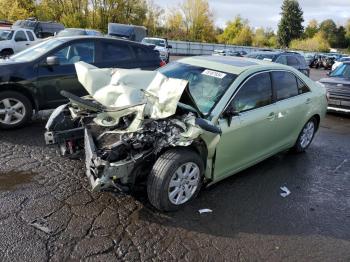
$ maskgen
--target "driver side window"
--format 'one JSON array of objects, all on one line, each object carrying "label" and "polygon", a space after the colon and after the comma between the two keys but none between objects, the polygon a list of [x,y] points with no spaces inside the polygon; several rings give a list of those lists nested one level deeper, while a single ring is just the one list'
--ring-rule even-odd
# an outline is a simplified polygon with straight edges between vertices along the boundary
[{"label": "driver side window", "polygon": [[270,75],[269,73],[260,73],[250,78],[247,82],[246,81],[235,96],[231,104],[232,108],[237,112],[243,112],[251,110],[268,105],[272,103],[272,91]]},{"label": "driver side window", "polygon": [[80,61],[83,61],[87,63],[94,63],[95,57],[95,44],[92,42],[85,42],[83,43],[75,43],[64,48],[56,52],[53,56],[57,56],[61,65],[70,65]]}]

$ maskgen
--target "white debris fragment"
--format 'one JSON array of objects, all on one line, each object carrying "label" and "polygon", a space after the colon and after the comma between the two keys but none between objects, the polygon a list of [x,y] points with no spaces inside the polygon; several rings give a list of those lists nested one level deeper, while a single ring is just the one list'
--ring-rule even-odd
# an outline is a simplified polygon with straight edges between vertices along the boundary
[{"label": "white debris fragment", "polygon": [[51,230],[47,227],[43,225],[42,225],[35,220],[36,221],[30,222],[32,223],[28,224],[39,230],[45,232],[43,233],[50,234],[51,232]]},{"label": "white debris fragment", "polygon": [[280,193],[281,196],[285,198],[286,197],[291,194],[290,190],[285,186],[279,188],[284,192]]},{"label": "white debris fragment", "polygon": [[210,213],[214,212],[210,209],[204,208],[206,209],[200,209],[199,212],[200,214],[205,213]]}]

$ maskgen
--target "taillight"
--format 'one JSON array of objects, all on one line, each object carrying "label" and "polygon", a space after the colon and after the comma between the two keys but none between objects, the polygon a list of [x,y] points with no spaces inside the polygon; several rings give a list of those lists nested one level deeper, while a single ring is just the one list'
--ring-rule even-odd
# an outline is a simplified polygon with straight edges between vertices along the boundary
[{"label": "taillight", "polygon": [[162,67],[166,65],[166,62],[162,60],[161,59],[160,66],[161,67]]}]

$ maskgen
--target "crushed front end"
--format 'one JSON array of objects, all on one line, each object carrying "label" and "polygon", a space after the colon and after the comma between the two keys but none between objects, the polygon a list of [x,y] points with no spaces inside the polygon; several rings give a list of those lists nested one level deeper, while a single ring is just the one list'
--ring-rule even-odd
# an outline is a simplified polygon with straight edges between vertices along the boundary
[{"label": "crushed front end", "polygon": [[[158,86],[160,90],[170,84],[166,79],[161,79],[160,84],[155,84],[151,76],[145,85],[153,87],[153,95],[150,88],[142,86],[132,91],[128,90],[129,95],[122,100],[115,102],[126,93],[120,91],[120,85],[130,80],[129,73],[118,77],[115,85],[108,85],[107,90],[103,91],[104,87],[96,88],[99,84],[86,78],[97,73],[88,71],[88,65],[83,64],[84,74],[78,71],[78,76],[83,77],[82,83],[91,95],[81,98],[66,92],[61,93],[71,100],[68,104],[58,107],[52,114],[46,125],[45,139],[47,144],[58,144],[62,155],[76,157],[85,155],[86,174],[94,191],[98,191],[112,187],[116,188],[121,191],[127,191],[146,177],[160,153],[170,147],[187,146],[198,142],[199,136],[206,130],[219,133],[210,123],[200,118],[194,109],[180,103],[179,100],[186,84],[177,79],[178,91],[170,90],[171,94],[161,98],[162,93],[154,94],[154,86]],[[119,90],[117,96],[110,90]],[[94,87],[96,92],[91,92]],[[135,82],[132,86],[139,84]]]}]

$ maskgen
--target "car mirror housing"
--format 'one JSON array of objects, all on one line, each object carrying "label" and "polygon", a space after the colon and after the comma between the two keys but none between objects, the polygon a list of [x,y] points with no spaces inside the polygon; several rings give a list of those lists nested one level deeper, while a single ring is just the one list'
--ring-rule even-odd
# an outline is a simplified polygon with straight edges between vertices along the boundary
[{"label": "car mirror housing", "polygon": [[223,117],[227,119],[228,123],[228,127],[229,126],[231,125],[232,117],[237,116],[239,116],[239,113],[234,107],[230,106],[223,112]]},{"label": "car mirror housing", "polygon": [[56,56],[49,56],[51,57],[47,57],[46,62],[47,65],[50,66],[55,66],[60,64],[59,62],[59,58]]}]

